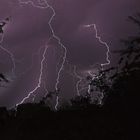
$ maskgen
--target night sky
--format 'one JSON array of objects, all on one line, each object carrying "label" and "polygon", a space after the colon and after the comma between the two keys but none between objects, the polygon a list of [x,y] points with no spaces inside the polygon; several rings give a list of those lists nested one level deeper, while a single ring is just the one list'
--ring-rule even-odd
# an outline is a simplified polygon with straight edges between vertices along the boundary
[{"label": "night sky", "polygon": [[[52,9],[46,5],[45,0],[32,0],[32,3],[26,3],[30,0],[22,0],[21,3],[17,0],[0,0],[0,21],[4,21],[7,17],[11,18],[3,28],[4,32],[4,36],[0,35],[1,44],[0,53],[0,73],[4,73],[10,82],[8,83],[2,82],[0,89],[0,105],[4,106],[11,107],[20,102],[38,85],[40,74],[41,71],[42,73],[40,86],[26,101],[32,101],[33,97],[32,95],[36,95],[35,101],[37,101],[47,93],[46,89],[54,92],[58,76],[58,72],[60,71],[63,61],[64,53],[64,49],[58,41],[59,40],[52,36],[52,31],[48,23],[54,14]],[[101,39],[109,45],[110,49],[110,57],[111,65],[115,64],[117,60],[117,56],[111,53],[116,50],[121,48],[120,39],[124,38],[137,33],[137,28],[132,23],[127,20],[128,16],[132,15],[139,12],[140,2],[139,0],[48,0],[48,4],[54,9],[56,14],[53,18],[51,25],[56,36],[60,38],[62,44],[66,47],[67,53],[67,57],[63,69],[60,73],[60,77],[58,87],[60,90],[59,100],[66,100],[78,94],[75,86],[79,79],[79,77],[86,77],[89,71],[96,72],[97,63],[100,64],[106,63],[106,56],[107,49],[105,45],[101,44],[96,37],[96,33],[93,26],[87,28],[83,25],[95,24]],[[41,63],[43,68],[41,70]],[[44,52],[46,48],[46,54]],[[53,101],[56,97],[55,95]],[[43,63],[40,62],[43,60]]]}]

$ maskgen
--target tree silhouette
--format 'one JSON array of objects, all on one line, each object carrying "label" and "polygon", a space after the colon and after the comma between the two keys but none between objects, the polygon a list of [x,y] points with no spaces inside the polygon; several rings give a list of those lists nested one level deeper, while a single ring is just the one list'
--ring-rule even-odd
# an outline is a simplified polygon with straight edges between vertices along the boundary
[{"label": "tree silhouette", "polygon": [[[100,75],[97,76],[97,80],[96,78],[92,81],[92,85],[96,86],[97,89],[104,93],[104,102],[109,105],[107,106],[109,107],[121,109],[124,107],[128,112],[130,108],[131,109],[134,110],[140,106],[138,101],[140,97],[139,91],[140,75],[140,37],[139,33],[137,36],[132,36],[125,40],[122,40],[120,41],[124,44],[125,48],[115,52],[120,54],[120,58],[116,67],[112,67],[103,71],[100,72]],[[136,24],[140,29],[140,16],[139,14],[136,16],[130,16],[129,19]]]}]

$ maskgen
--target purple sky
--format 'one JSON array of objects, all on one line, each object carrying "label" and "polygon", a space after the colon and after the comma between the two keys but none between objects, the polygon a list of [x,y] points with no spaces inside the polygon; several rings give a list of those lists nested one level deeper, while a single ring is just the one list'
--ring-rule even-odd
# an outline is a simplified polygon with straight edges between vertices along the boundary
[{"label": "purple sky", "polygon": [[[55,34],[61,38],[61,42],[67,47],[67,60],[64,69],[61,74],[59,87],[61,88],[62,94],[60,94],[60,100],[63,98],[67,99],[76,95],[76,90],[75,85],[78,79],[72,76],[73,72],[73,65],[77,66],[77,70],[79,74],[87,70],[90,70],[92,65],[96,63],[106,63],[106,47],[100,44],[98,40],[95,37],[95,30],[92,28],[84,28],[84,24],[91,24],[95,23],[97,26],[98,32],[104,41],[106,41],[110,47],[110,51],[120,48],[119,40],[135,33],[137,30],[131,23],[126,20],[128,16],[134,14],[139,11],[140,4],[140,0],[48,0],[49,4],[55,9],[56,15],[52,23]],[[1,45],[14,55],[16,67],[14,68],[15,76],[12,72],[13,65],[10,56],[0,48],[0,72],[5,74],[12,81],[8,84],[4,86],[8,88],[0,88],[0,105],[5,105],[10,107],[19,102],[31,91],[37,86],[40,69],[40,64],[45,44],[52,35],[48,23],[53,13],[51,9],[43,9],[35,7],[31,4],[19,4],[18,0],[0,0],[0,19],[1,21],[7,17],[11,16],[10,22],[8,23],[4,29],[4,39]],[[49,49],[45,55],[42,83],[40,88],[35,92],[38,98],[45,94],[44,85],[46,86],[49,91],[54,90],[55,82],[56,84],[57,73],[60,67],[63,51],[62,49],[56,40],[52,39],[48,44]],[[111,64],[115,63],[117,59],[116,55],[111,54]],[[38,0],[32,0],[35,5],[39,6]],[[23,0],[24,3],[29,0]]]}]

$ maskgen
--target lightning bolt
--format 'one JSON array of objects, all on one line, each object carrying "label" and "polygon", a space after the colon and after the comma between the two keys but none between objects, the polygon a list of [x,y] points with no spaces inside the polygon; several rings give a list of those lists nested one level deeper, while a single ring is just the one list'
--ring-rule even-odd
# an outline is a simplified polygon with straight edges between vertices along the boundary
[{"label": "lightning bolt", "polygon": [[58,110],[59,100],[59,96],[56,96],[56,99],[55,110]]},{"label": "lightning bolt", "polygon": [[[44,66],[43,68],[44,64],[44,62],[46,58],[45,57],[47,51],[49,47],[47,46],[49,45],[46,45],[44,50],[43,55],[40,66],[40,72],[37,86],[31,91],[30,91],[28,95],[24,98],[23,99],[20,103],[16,104],[16,106],[17,106],[23,103],[28,99],[29,99],[32,94],[36,92],[36,90],[37,90],[41,87],[42,81],[43,70]],[[35,97],[34,95],[33,102]]]},{"label": "lightning bolt", "polygon": [[[19,4],[27,4],[31,3],[33,7],[35,7],[43,9],[47,9],[49,8],[52,12],[53,13],[48,23],[49,26],[52,34],[52,38],[56,39],[58,43],[62,48],[64,50],[64,54],[62,58],[62,60],[63,58],[62,63],[58,71],[55,85],[55,91],[58,92],[58,86],[60,82],[60,78],[62,70],[63,70],[67,55],[67,50],[65,46],[61,43],[61,39],[56,35],[55,36],[55,32],[52,26],[52,22],[56,15],[55,9],[45,0],[40,1],[42,0],[40,0],[38,1],[40,5],[38,5],[34,4],[34,2],[30,0],[28,1],[24,1],[24,2],[21,0],[19,0]],[[24,101],[30,97],[39,87],[40,89],[42,76],[43,67],[43,63],[45,59],[45,55],[48,47],[46,47],[43,54],[43,58],[41,62],[40,74],[37,86],[19,103],[17,105],[24,103]],[[59,97],[57,93],[56,102],[56,103],[55,107],[56,111],[59,103]],[[43,5],[46,4],[46,6]]]},{"label": "lightning bolt", "polygon": [[[105,46],[107,50],[106,53],[106,62],[101,64],[102,71],[105,65],[106,66],[110,65],[109,52],[110,54],[110,48],[107,42],[103,41],[98,33],[98,30],[96,24],[87,24],[89,25],[84,25],[84,27],[89,28],[93,27],[95,31],[95,36],[98,41],[103,45]],[[88,72],[91,77],[92,77],[92,81],[93,81],[96,75],[91,73],[92,72]],[[88,94],[90,94],[91,88],[91,84],[89,84],[88,87]],[[101,100],[100,103],[101,105]]]},{"label": "lightning bolt", "polygon": [[103,41],[100,36],[99,34],[98,36],[98,30],[96,24],[91,24],[87,25],[84,25],[84,27],[89,28],[93,27],[95,31],[96,36],[95,34],[95,36],[98,41],[107,48],[106,55],[106,62],[101,64],[101,68],[102,67],[109,65],[110,65],[109,52],[110,54],[110,48],[107,42]]},{"label": "lightning bolt", "polygon": [[76,66],[74,66],[74,75],[79,79],[76,83],[77,96],[80,96],[80,91],[79,86],[83,79],[82,77],[77,74],[76,70]]},{"label": "lightning bolt", "polygon": [[[96,75],[97,74],[92,74],[92,72],[90,71],[88,71],[88,74],[92,77],[91,81],[93,81]],[[90,94],[91,90],[91,84],[89,84],[88,87],[88,94]]]},{"label": "lightning bolt", "polygon": [[[97,63],[98,64],[100,65],[102,70],[103,70],[104,66],[106,66],[110,64],[109,54],[110,52],[110,48],[108,44],[106,43],[108,42],[103,41],[100,36],[99,34],[98,36],[98,30],[96,24],[87,24],[89,25],[84,25],[85,28],[89,28],[93,27],[95,31],[95,36],[98,41],[107,48],[106,55],[106,62],[101,64]],[[83,87],[84,88],[79,89],[79,87],[81,83],[84,79],[83,77],[77,74],[76,70],[76,66],[74,66],[74,76],[78,78],[79,79],[76,83],[76,85],[77,95],[80,96],[80,92],[83,90],[87,89],[89,91],[87,91],[89,95],[91,92],[91,84],[88,84],[88,88],[85,84]],[[87,70],[88,75],[91,76],[91,81],[92,81],[96,78],[97,74],[93,73],[91,73],[93,72],[89,70],[88,72]]]}]

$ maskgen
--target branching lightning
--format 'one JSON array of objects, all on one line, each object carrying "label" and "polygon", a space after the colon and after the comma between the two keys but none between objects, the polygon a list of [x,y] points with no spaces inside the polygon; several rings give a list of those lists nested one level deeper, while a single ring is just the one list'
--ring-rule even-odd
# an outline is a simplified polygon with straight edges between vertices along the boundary
[{"label": "branching lightning", "polygon": [[[95,36],[96,38],[99,42],[100,43],[105,46],[107,50],[106,53],[106,62],[98,65],[102,66],[101,67],[103,71],[104,66],[106,66],[110,64],[109,54],[110,52],[110,48],[107,42],[103,41],[100,36],[99,34],[98,36],[98,30],[96,24],[87,24],[89,25],[84,25],[85,28],[89,28],[93,27],[95,31]],[[74,66],[74,76],[79,79],[76,83],[76,85],[77,95],[80,96],[80,92],[83,90],[86,90],[87,88],[87,93],[90,94],[91,94],[91,85],[89,82],[88,86],[86,85],[82,86],[82,87],[80,90],[79,87],[81,83],[84,79],[85,78],[77,74],[76,70],[76,66]],[[96,73],[92,73],[92,70],[88,70],[87,73],[91,78],[90,80],[93,81],[97,75]]]},{"label": "branching lightning", "polygon": [[[84,27],[89,28],[93,27],[95,31],[95,36],[96,38],[99,42],[100,43],[105,46],[107,50],[106,53],[106,62],[104,63],[98,65],[101,65],[102,71],[105,65],[106,66],[110,64],[109,54],[110,52],[110,48],[107,42],[103,41],[100,36],[99,34],[98,36],[98,30],[96,24],[87,24],[89,25],[84,25]],[[74,66],[74,76],[79,79],[76,83],[76,85],[77,95],[80,96],[80,92],[83,90],[87,89],[87,93],[90,94],[91,94],[91,85],[89,82],[88,87],[84,85],[84,87],[80,89],[79,88],[79,87],[81,83],[84,79],[83,77],[77,74],[76,70],[76,66]],[[88,70],[90,71],[87,71],[87,74],[91,77],[91,81],[92,81],[96,78],[97,74],[96,73],[92,73],[92,70]]]},{"label": "branching lightning", "polygon": [[[63,70],[67,55],[67,50],[65,46],[61,43],[61,39],[57,36],[56,37],[55,32],[52,26],[52,22],[54,18],[56,15],[56,13],[54,9],[46,0],[40,1],[40,0],[38,1],[40,5],[38,5],[34,4],[34,2],[30,0],[25,2],[24,2],[21,0],[19,0],[19,4],[27,4],[31,3],[33,7],[44,9],[48,9],[49,8],[52,12],[53,13],[48,23],[49,26],[51,30],[52,35],[52,39],[53,38],[57,40],[59,45],[63,48],[64,52],[62,63],[58,71],[55,85],[55,90],[57,94],[58,90],[58,86],[60,82],[60,77],[62,70]],[[41,63],[40,71],[40,75],[39,77],[37,86],[30,92],[29,93],[21,102],[16,105],[18,105],[24,103],[26,99],[27,99],[35,92],[36,92],[37,89],[40,88],[42,79],[43,69],[43,63],[45,59],[45,55],[48,48],[47,46],[46,46],[44,51]],[[55,95],[57,95],[56,99],[56,103],[55,107],[56,111],[59,103],[59,98],[58,94]],[[46,6],[43,5],[46,4]]]},{"label": "branching lightning", "polygon": [[[55,90],[56,100],[55,109],[58,110],[59,100],[59,86],[62,70],[63,72],[64,67],[67,57],[67,50],[65,46],[61,41],[61,40],[55,33],[55,31],[52,25],[52,23],[56,15],[55,9],[54,9],[52,5],[49,4],[47,0],[37,0],[38,4],[35,3],[31,0],[24,1],[20,0],[18,0],[20,5],[25,4],[25,5],[30,4],[34,7],[37,8],[46,9],[50,9],[52,12],[52,14],[48,22],[49,27],[51,31],[51,38],[48,40],[54,39],[57,41],[59,46],[63,49],[62,60],[62,61],[57,72],[57,75],[55,85]],[[37,94],[35,94],[37,90],[41,87],[42,83],[43,74],[44,66],[44,62],[46,59],[46,54],[49,47],[48,45],[49,44],[45,45],[40,64],[40,68],[38,82],[34,89],[28,93],[28,95],[22,99],[22,101],[15,105],[17,106],[23,103],[32,96],[33,96],[33,102]],[[106,53],[106,62],[101,64],[100,64],[102,69],[106,66],[110,64],[110,55],[109,57],[110,50],[109,46],[107,42],[103,41],[98,33],[98,30],[96,24],[87,24],[89,25],[84,25],[85,28],[89,28],[93,27],[95,31],[95,36],[99,43],[105,46],[107,50]],[[77,96],[81,96],[80,95],[81,90],[86,89],[88,89],[88,94],[92,93],[91,92],[91,86],[89,83],[87,88],[87,86],[80,89],[79,88],[80,85],[83,80],[83,77],[77,74],[76,66],[74,66],[74,74],[77,79],[78,77],[78,80],[76,84]],[[13,54],[9,51],[3,47],[2,48],[1,42],[2,44],[3,40],[4,35],[3,34],[2,39],[0,42],[0,48],[4,51],[10,55],[13,64],[13,68],[12,70],[14,73],[15,69],[15,60]],[[96,75],[89,71],[88,73],[90,77],[91,75],[91,80],[95,80],[94,79]],[[45,87],[46,95],[48,94],[48,91]]]},{"label": "branching lightning", "polygon": [[[89,25],[84,25],[84,27],[89,28],[93,27],[95,31],[95,36],[98,41],[103,45],[105,46],[107,50],[106,55],[106,62],[101,64],[101,67],[103,71],[104,66],[110,65],[109,52],[110,54],[110,48],[107,42],[103,41],[100,36],[99,34],[98,36],[98,30],[96,24],[87,24]],[[90,71],[89,74],[92,78],[92,82],[93,81],[96,75],[91,73]],[[89,84],[88,87],[88,94],[90,94],[91,90],[91,84]],[[101,101],[100,102],[101,104]]]},{"label": "branching lightning", "polygon": [[58,91],[58,85],[60,81],[60,75],[62,70],[63,70],[66,59],[67,54],[67,50],[65,46],[61,43],[61,41],[59,37],[55,35],[55,33],[51,23],[52,23],[52,21],[56,15],[54,8],[48,4],[47,0],[46,2],[47,4],[50,9],[52,10],[53,14],[49,21],[49,23],[48,23],[52,33],[53,38],[55,38],[58,42],[58,44],[62,47],[64,51],[63,60],[60,68],[57,75],[55,87],[55,90]]},{"label": "branching lightning", "polygon": [[[40,72],[37,86],[31,91],[30,91],[28,95],[24,98],[23,99],[20,103],[16,104],[16,106],[17,106],[23,103],[28,99],[29,99],[32,94],[36,92],[36,90],[38,90],[41,86],[42,80],[43,70],[44,66],[43,68],[44,64],[44,62],[46,58],[45,57],[47,51],[49,47],[47,46],[49,45],[46,45],[44,50],[43,55],[40,66]],[[34,95],[34,97],[35,97],[35,96]],[[34,98],[33,99],[34,101]]]}]

